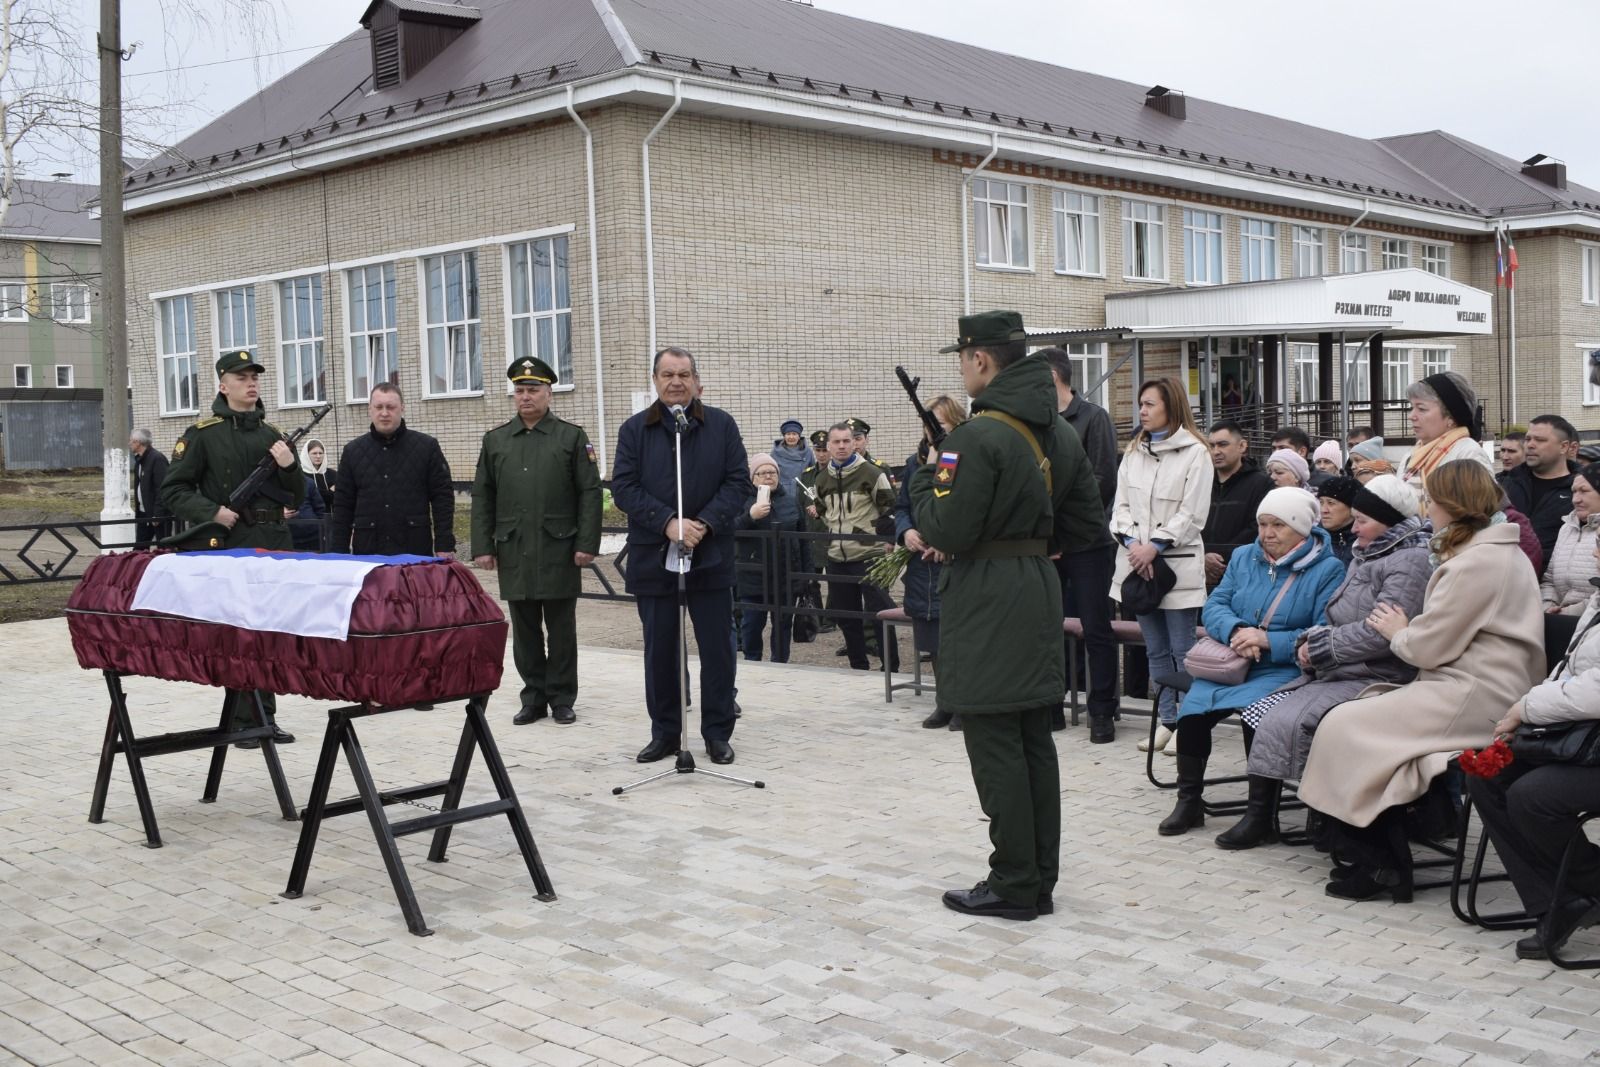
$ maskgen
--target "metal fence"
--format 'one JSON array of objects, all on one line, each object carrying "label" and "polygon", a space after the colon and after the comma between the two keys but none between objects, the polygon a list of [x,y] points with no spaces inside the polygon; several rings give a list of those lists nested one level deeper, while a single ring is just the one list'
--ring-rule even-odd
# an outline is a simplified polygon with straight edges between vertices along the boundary
[{"label": "metal fence", "polygon": [[97,400],[0,400],[0,443],[3,447],[4,468],[8,470],[56,470],[101,466],[103,461],[102,403]]}]

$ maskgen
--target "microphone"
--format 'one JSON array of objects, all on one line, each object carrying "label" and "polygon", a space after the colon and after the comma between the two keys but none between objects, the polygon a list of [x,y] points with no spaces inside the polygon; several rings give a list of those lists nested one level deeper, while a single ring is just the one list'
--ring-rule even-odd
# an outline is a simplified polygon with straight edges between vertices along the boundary
[{"label": "microphone", "polygon": [[681,431],[687,428],[688,424],[685,412],[685,407],[682,405],[672,405],[669,409],[674,416],[677,429]]}]

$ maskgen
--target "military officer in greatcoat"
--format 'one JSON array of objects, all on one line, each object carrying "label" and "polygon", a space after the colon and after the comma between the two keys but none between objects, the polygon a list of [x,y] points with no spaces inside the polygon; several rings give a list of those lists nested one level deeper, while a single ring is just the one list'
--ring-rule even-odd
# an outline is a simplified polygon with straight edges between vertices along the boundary
[{"label": "military officer in greatcoat", "polygon": [[516,417],[484,434],[474,479],[471,536],[476,566],[499,572],[501,597],[506,601],[512,625],[514,660],[523,683],[520,710],[512,720],[518,725],[533,723],[550,714],[558,724],[574,723],[578,683],[575,609],[581,586],[581,569],[593,562],[599,552],[602,498],[597,454],[583,429],[549,411],[556,372],[543,361],[531,357],[515,360],[506,372],[514,387]]},{"label": "military officer in greatcoat", "polygon": [[[178,541],[179,547],[204,549],[257,548],[292,550],[293,543],[284,515],[284,508],[298,509],[303,500],[305,480],[295,455],[278,428],[267,422],[259,397],[262,366],[246,349],[223,354],[217,361],[218,389],[211,415],[192,424],[177,441],[160,495],[171,514],[193,527]],[[276,485],[269,482],[258,496],[237,512],[227,505],[229,495],[270,454],[277,463]],[[231,720],[237,730],[254,724],[254,717],[247,694],[230,692]],[[260,693],[270,720],[276,709],[271,693]],[[275,727],[274,741],[290,743],[294,737]],[[242,742],[245,747],[255,747],[256,742]]]},{"label": "military officer in greatcoat", "polygon": [[1091,467],[1076,434],[1056,412],[1049,364],[1027,354],[1027,337],[1018,313],[998,311],[960,318],[958,342],[942,351],[959,352],[964,388],[974,399],[974,418],[953,430],[912,478],[910,492],[917,531],[947,559],[941,586],[938,708],[959,714],[978,799],[990,822],[990,874],[971,889],[944,893],[945,906],[964,913],[1027,921],[1050,911],[1059,864],[1060,785],[1050,718],[1066,690],[1059,580],[1050,555],[1091,548],[1102,535],[1105,517]]}]

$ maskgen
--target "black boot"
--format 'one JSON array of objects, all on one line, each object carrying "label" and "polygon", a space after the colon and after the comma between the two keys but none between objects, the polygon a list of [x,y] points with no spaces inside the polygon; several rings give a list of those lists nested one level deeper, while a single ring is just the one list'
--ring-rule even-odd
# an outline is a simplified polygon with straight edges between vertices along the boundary
[{"label": "black boot", "polygon": [[1050,729],[1055,732],[1064,731],[1067,727],[1067,723],[1065,711],[1062,707],[1051,708],[1050,719]]},{"label": "black boot", "polygon": [[1277,841],[1279,836],[1276,824],[1276,815],[1282,788],[1281,780],[1251,774],[1248,779],[1249,796],[1247,810],[1239,822],[1216,838],[1217,846],[1225,850],[1242,850]]},{"label": "black boot", "polygon": [[1099,744],[1112,743],[1116,738],[1116,730],[1115,721],[1112,714],[1091,712],[1089,716],[1089,739],[1092,744]]},{"label": "black boot", "polygon": [[1203,792],[1203,783],[1207,762],[1205,758],[1187,755],[1180,752],[1176,757],[1178,801],[1172,813],[1159,824],[1158,831],[1163,836],[1184,835],[1189,829],[1204,826],[1205,816],[1202,798]]}]

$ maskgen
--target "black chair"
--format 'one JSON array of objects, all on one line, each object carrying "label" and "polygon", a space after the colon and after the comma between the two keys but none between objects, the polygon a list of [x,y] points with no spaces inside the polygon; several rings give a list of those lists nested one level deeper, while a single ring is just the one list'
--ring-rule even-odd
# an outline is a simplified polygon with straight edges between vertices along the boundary
[{"label": "black chair", "polygon": [[1465,882],[1466,890],[1464,903],[1462,899],[1463,874],[1473,805],[1468,793],[1463,798],[1458,814],[1457,843],[1451,885],[1450,903],[1452,911],[1461,922],[1489,930],[1517,930],[1534,928],[1538,919],[1521,909],[1487,914],[1479,913],[1477,905],[1478,888],[1483,884],[1510,880],[1506,873],[1483,875],[1483,867],[1490,839],[1486,831],[1480,834],[1470,872]]},{"label": "black chair", "polygon": [[[1585,829],[1586,824],[1600,818],[1600,809],[1581,815],[1564,852],[1551,894],[1553,900],[1560,900],[1570,872],[1570,865],[1577,848],[1588,841]],[[1581,959],[1563,959],[1558,951],[1549,951],[1549,960],[1562,969],[1575,970],[1585,970],[1600,969],[1600,956]]]},{"label": "black chair", "polygon": [[[1156,750],[1155,738],[1159,720],[1156,710],[1163,690],[1171,689],[1180,694],[1188,692],[1194,679],[1185,672],[1152,672],[1150,677],[1152,706],[1146,757],[1146,772],[1148,780],[1159,789],[1177,789],[1177,781],[1162,781],[1154,773]],[[1202,800],[1206,816],[1224,817],[1242,815],[1248,805],[1247,799],[1216,801]],[[1203,786],[1208,789],[1218,786],[1248,782],[1248,775],[1230,775],[1203,779]]]}]

